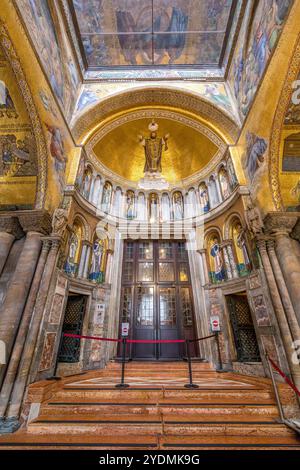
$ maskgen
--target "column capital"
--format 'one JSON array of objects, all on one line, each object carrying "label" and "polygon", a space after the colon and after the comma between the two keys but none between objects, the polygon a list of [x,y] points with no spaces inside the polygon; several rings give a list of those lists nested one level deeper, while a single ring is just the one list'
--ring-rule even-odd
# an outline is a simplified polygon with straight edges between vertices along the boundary
[{"label": "column capital", "polygon": [[197,250],[198,253],[202,255],[206,255],[207,251],[207,249],[206,248],[202,248],[202,249]]},{"label": "column capital", "polygon": [[292,231],[297,222],[300,213],[296,213],[292,212],[291,213],[285,212],[269,212],[264,219],[265,231],[276,236],[281,235],[289,235]]},{"label": "column capital", "polygon": [[5,232],[15,237],[13,238],[19,239],[23,237],[24,233],[17,217],[11,216],[6,216],[0,216],[0,232]]},{"label": "column capital", "polygon": [[48,235],[51,231],[51,218],[49,214],[46,210],[34,210],[30,211],[25,211],[18,214],[19,221],[24,231],[27,232],[31,231],[40,233],[44,235]]}]

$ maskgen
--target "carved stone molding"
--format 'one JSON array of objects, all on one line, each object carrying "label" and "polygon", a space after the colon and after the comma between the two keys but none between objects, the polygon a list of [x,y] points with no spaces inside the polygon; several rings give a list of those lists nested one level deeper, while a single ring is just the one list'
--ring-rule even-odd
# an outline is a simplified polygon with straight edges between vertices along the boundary
[{"label": "carved stone molding", "polygon": [[4,24],[0,20],[0,43],[4,51],[12,69],[24,100],[29,116],[31,123],[33,132],[35,139],[37,151],[38,165],[38,178],[36,199],[35,203],[35,207],[39,209],[43,207],[44,205],[46,193],[47,169],[47,147],[41,124],[36,107],[34,103],[30,89],[27,83],[26,77],[23,70],[18,56],[15,50]]},{"label": "carved stone molding", "polygon": [[25,211],[22,213],[18,214],[19,221],[24,231],[27,232],[31,231],[38,232],[44,235],[47,235],[51,233],[51,218],[48,212],[44,210],[34,210],[32,211]]},{"label": "carved stone molding", "polygon": [[264,219],[264,224],[266,233],[273,234],[283,233],[290,234],[297,222],[298,218],[300,214],[296,213],[278,212],[274,212],[272,213],[268,213]]},{"label": "carved stone molding", "polygon": [[160,87],[155,87],[143,88],[127,91],[101,101],[102,102],[89,109],[82,115],[79,118],[72,128],[72,132],[75,139],[79,144],[99,123],[119,112],[141,107],[150,106],[148,107],[158,106],[181,110],[183,115],[185,112],[192,113],[209,121],[214,125],[233,142],[237,139],[239,132],[239,126],[227,115],[217,107],[203,99],[185,91],[173,89],[164,86]]},{"label": "carved stone molding", "polygon": [[17,239],[23,238],[24,234],[24,233],[17,217],[9,216],[0,217],[0,231],[3,232],[3,231],[8,233],[12,235]]},{"label": "carved stone molding", "polygon": [[283,202],[280,189],[280,182],[279,178],[280,168],[280,161],[281,157],[280,152],[280,147],[282,131],[286,114],[288,109],[293,91],[292,84],[297,78],[300,67],[300,35],[299,33],[297,44],[293,52],[293,55],[289,65],[285,81],[274,116],[269,147],[270,156],[269,161],[269,183],[271,188],[273,201],[276,209],[281,211],[283,208]]}]

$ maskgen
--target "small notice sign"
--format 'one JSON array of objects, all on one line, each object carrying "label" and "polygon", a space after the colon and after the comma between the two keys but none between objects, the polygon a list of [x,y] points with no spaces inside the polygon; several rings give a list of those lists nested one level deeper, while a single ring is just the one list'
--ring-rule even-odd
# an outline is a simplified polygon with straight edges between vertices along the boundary
[{"label": "small notice sign", "polygon": [[122,324],[121,333],[122,337],[125,337],[129,335],[129,323],[125,322],[123,323]]},{"label": "small notice sign", "polygon": [[211,328],[212,332],[216,332],[220,331],[220,320],[219,316],[212,316],[210,320],[211,324]]}]

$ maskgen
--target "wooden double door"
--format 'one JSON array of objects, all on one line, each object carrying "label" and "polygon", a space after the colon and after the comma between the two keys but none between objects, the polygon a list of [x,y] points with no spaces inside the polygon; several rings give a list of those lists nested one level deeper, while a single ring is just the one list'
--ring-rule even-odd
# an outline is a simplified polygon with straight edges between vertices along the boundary
[{"label": "wooden double door", "polygon": [[[184,242],[165,240],[155,241],[126,241],[124,245],[121,301],[120,324],[120,335],[122,323],[129,323],[129,338],[140,340],[163,340],[190,339],[195,337],[194,328],[194,312],[187,251]],[[185,353],[185,345],[178,343],[149,344],[141,343],[134,343],[129,346],[127,352],[132,359],[151,360],[161,360],[180,359]],[[192,347],[191,352],[193,356],[197,355],[196,349]]]}]

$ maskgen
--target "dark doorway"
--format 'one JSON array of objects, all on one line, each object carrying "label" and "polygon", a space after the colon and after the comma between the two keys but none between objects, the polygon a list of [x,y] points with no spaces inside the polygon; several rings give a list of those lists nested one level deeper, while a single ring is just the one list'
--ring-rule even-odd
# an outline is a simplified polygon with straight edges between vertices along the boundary
[{"label": "dark doorway", "polygon": [[247,298],[246,293],[240,293],[242,294],[231,295],[227,296],[227,304],[229,309],[232,328],[237,354],[237,361],[242,362],[260,362],[260,354],[255,331]]},{"label": "dark doorway", "polygon": [[[126,241],[124,248],[120,322],[120,335],[122,322],[129,322],[129,337],[138,340],[164,340],[189,339],[194,337],[194,315],[192,293],[188,260],[188,256],[184,242],[156,240],[157,241]],[[137,343],[128,348],[128,353],[132,359],[164,360],[179,359],[185,354],[184,344],[177,343],[155,344],[149,344]],[[191,354],[196,357],[197,351],[191,346]]]},{"label": "dark doorway", "polygon": [[[87,297],[83,295],[69,295],[67,302],[64,319],[62,330],[62,334],[67,333],[81,335],[85,310],[87,299]],[[79,361],[80,355],[80,338],[63,337],[60,348],[58,361],[61,362],[74,363]]]}]

